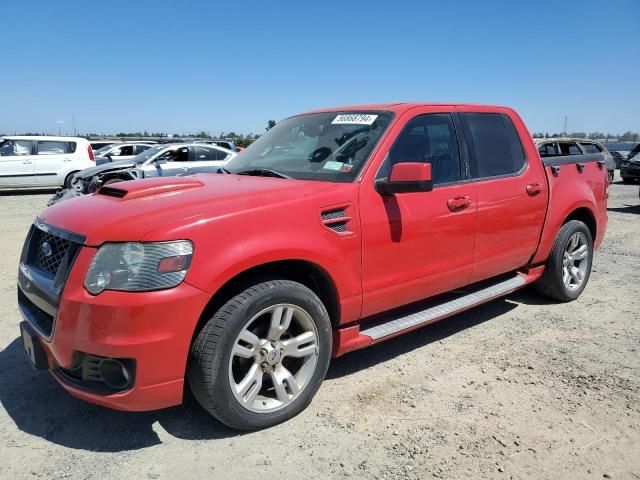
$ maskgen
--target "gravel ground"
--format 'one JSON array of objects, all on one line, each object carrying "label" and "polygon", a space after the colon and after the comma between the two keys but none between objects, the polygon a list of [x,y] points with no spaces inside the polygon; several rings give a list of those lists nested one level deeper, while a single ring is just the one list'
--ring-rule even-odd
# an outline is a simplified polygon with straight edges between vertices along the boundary
[{"label": "gravel ground", "polygon": [[410,334],[333,361],[328,377],[311,406],[301,415],[286,424],[260,432],[238,435],[206,415],[191,399],[182,407],[140,414],[121,413],[93,406],[68,396],[46,373],[35,373],[27,363],[17,338],[19,317],[15,296],[16,271],[21,246],[30,222],[44,205],[51,192],[0,192],[1,241],[0,288],[0,478],[191,478],[197,475],[210,478],[382,478],[387,479],[464,478],[479,479],[640,478],[640,203],[637,186],[613,185],[609,205],[610,222],[605,242],[596,254],[590,283],[580,299],[570,304],[552,304],[528,289]]}]

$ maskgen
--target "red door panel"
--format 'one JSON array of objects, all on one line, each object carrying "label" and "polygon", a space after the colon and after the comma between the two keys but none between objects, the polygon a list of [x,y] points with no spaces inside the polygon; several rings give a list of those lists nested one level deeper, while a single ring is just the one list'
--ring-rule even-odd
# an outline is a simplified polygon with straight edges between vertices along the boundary
[{"label": "red door panel", "polygon": [[[456,133],[450,113],[455,111],[454,107],[439,106],[413,108],[400,118],[391,133],[382,144],[371,167],[363,177],[360,195],[360,208],[363,242],[363,317],[460,287],[470,282],[473,265],[476,218],[475,188],[473,184],[455,183],[455,169],[457,150]],[[383,196],[374,190],[374,179],[392,163],[402,163],[409,161],[431,163],[435,187],[431,192],[407,193]]]},{"label": "red door panel", "polygon": [[473,273],[473,281],[478,281],[517,269],[527,264],[537,248],[544,220],[547,199],[546,188],[534,195],[528,193],[527,184],[544,185],[544,172],[529,168],[520,176],[479,182],[475,184],[478,206],[478,220],[475,250],[475,263]]},{"label": "red door panel", "polygon": [[[363,315],[369,315],[457,288],[469,283],[473,264],[476,207],[472,185],[436,188],[430,192],[403,194],[383,197],[370,190],[363,193],[367,198],[362,198],[363,266]],[[449,199],[466,196],[469,200],[469,206],[452,211],[449,206]]]}]

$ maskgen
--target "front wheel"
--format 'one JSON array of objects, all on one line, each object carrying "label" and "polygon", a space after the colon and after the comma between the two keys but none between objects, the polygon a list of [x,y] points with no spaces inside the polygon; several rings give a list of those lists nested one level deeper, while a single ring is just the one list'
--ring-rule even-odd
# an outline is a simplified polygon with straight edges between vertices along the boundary
[{"label": "front wheel", "polygon": [[535,285],[539,292],[548,297],[564,302],[568,302],[578,298],[586,286],[590,275],[593,253],[593,241],[590,230],[582,221],[572,220],[562,226],[553,247],[542,276]]},{"label": "front wheel", "polygon": [[251,286],[227,302],[208,320],[193,342],[187,375],[190,387],[196,399],[209,413],[230,427],[243,430],[266,428],[288,420],[306,408],[322,383],[328,367],[332,348],[332,328],[326,309],[318,297],[308,288],[298,283],[286,280],[272,280]]}]

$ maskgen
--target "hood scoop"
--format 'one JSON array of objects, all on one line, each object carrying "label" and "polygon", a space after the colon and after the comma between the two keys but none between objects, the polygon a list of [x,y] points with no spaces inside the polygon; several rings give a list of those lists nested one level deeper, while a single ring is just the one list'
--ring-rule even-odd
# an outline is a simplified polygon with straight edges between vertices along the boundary
[{"label": "hood scoop", "polygon": [[95,194],[102,195],[127,200],[175,192],[188,189],[205,186],[203,182],[199,180],[191,178],[153,178],[147,179],[120,182],[114,185],[102,186]]}]

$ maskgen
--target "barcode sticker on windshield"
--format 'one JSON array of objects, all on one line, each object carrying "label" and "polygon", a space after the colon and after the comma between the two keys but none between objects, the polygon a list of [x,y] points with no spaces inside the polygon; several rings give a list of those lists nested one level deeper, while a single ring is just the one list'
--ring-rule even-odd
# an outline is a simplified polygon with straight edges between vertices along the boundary
[{"label": "barcode sticker on windshield", "polygon": [[341,114],[336,116],[332,122],[332,124],[341,124],[364,125],[372,125],[376,119],[377,119],[378,115],[365,114]]}]

